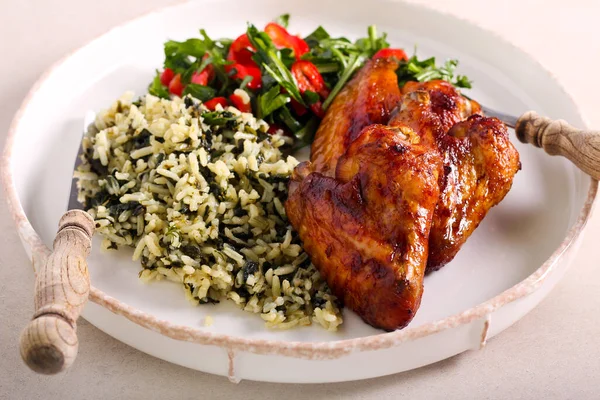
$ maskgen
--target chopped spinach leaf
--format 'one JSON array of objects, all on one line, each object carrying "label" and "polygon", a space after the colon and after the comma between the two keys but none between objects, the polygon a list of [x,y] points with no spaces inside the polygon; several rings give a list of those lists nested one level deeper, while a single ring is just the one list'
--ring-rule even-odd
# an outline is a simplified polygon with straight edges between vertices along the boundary
[{"label": "chopped spinach leaf", "polygon": [[134,149],[138,149],[146,147],[150,145],[150,139],[152,135],[152,133],[146,129],[144,128],[138,135],[134,136],[132,141]]},{"label": "chopped spinach leaf", "polygon": [[212,126],[218,126],[227,125],[228,122],[234,121],[238,118],[229,112],[226,111],[222,112],[214,111],[216,112],[206,112],[201,115],[205,123]]}]

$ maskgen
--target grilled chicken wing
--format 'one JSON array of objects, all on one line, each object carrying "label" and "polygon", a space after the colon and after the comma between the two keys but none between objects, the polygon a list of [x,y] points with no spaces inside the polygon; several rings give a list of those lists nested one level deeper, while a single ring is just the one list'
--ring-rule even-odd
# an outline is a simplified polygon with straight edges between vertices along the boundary
[{"label": "grilled chicken wing", "polygon": [[395,71],[398,67],[397,61],[382,58],[368,62],[339,93],[329,108],[316,133],[311,149],[311,160],[314,166],[315,170],[329,176],[334,176],[338,159],[366,126],[379,123],[384,124],[388,122],[391,112],[397,105],[400,98],[400,92]]},{"label": "grilled chicken wing", "polygon": [[493,206],[499,204],[510,190],[514,176],[520,168],[519,155],[509,139],[506,125],[496,118],[486,118],[479,115],[473,115],[467,120],[454,125],[440,143],[444,159],[444,171],[441,181],[441,194],[435,213],[429,241],[430,247],[427,272],[435,271],[453,259],[461,247]]},{"label": "grilled chicken wing", "polygon": [[427,264],[427,272],[437,270],[453,259],[461,247],[491,208],[502,200],[511,188],[513,178],[520,166],[518,153],[510,141],[505,125],[499,120],[470,114],[481,112],[477,103],[463,97],[449,83],[442,81],[431,81],[424,83],[409,82],[403,89],[403,100],[399,109],[390,121],[390,125],[407,124],[420,134],[423,143],[438,148],[443,158],[444,170],[440,178],[440,198],[435,211],[429,242],[429,256]]},{"label": "grilled chicken wing", "polygon": [[[453,125],[461,121],[466,120],[469,116],[481,113],[481,108],[478,103],[463,96],[457,91],[453,85],[446,81],[440,80],[434,80],[426,82],[407,82],[402,88],[402,94],[405,95],[418,91],[426,91],[429,95],[429,102],[423,105],[428,108],[438,121],[438,129],[436,133],[439,136],[444,136]],[[415,115],[408,119],[415,122]],[[396,114],[396,118],[400,117]],[[417,133],[419,127],[416,128]]]},{"label": "grilled chicken wing", "polygon": [[350,144],[339,160],[334,178],[315,171],[316,164],[302,163],[295,169],[291,182],[286,210],[289,219],[298,232],[311,259],[325,278],[334,294],[372,326],[388,330],[401,328],[409,323],[420,305],[428,246],[428,238],[433,212],[439,197],[438,179],[442,169],[442,162],[439,153],[431,147],[411,143],[410,137],[417,138],[407,125],[396,128],[373,125],[363,130],[357,139]]}]

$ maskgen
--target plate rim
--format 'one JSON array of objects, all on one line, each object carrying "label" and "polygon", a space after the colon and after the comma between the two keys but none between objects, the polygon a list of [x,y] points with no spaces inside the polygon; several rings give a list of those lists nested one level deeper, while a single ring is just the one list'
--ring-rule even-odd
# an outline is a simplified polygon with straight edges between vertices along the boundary
[{"label": "plate rim", "polygon": [[[308,342],[246,338],[239,336],[210,332],[200,329],[174,324],[137,309],[107,294],[90,284],[89,300],[141,326],[176,340],[221,347],[229,351],[238,350],[264,355],[279,355],[303,359],[336,359],[354,351],[371,351],[384,349],[483,319],[500,308],[537,290],[545,280],[554,266],[581,235],[593,209],[598,189],[598,181],[589,177],[589,186],[586,198],[575,223],[567,233],[564,239],[544,263],[526,278],[492,298],[460,313],[415,327],[358,338],[332,341]],[[11,157],[21,120],[32,99],[53,73],[77,53],[122,27],[148,17],[189,4],[188,2],[181,2],[151,10],[117,25],[69,52],[45,70],[35,82],[21,103],[10,124],[0,164],[1,168],[0,176],[5,190],[8,206],[22,241],[30,246],[34,272],[39,262],[44,262],[50,252],[27,218],[17,193],[11,166]],[[421,4],[404,2],[407,6],[448,18],[481,30],[526,56],[550,77],[563,94],[575,107],[575,111],[586,127],[589,125],[579,106],[553,73],[528,52],[493,31],[481,26],[475,21]]]}]

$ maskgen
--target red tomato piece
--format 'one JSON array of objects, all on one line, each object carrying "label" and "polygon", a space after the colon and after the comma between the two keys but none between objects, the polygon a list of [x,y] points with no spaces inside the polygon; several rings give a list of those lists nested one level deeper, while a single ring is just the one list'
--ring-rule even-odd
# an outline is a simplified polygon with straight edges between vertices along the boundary
[{"label": "red tomato piece", "polygon": [[291,36],[285,28],[278,24],[273,22],[269,22],[266,26],[264,30],[271,39],[276,47],[281,48],[283,47],[292,48],[293,44],[289,37]]},{"label": "red tomato piece", "polygon": [[226,71],[229,72],[235,68],[236,72],[231,78],[238,80],[243,80],[246,76],[250,76],[253,78],[247,85],[248,88],[252,90],[258,89],[262,87],[261,73],[260,69],[256,66],[247,66],[238,63],[234,64],[225,66]]},{"label": "red tomato piece", "polygon": [[322,119],[325,115],[325,111],[323,109],[322,105],[322,101],[316,101],[318,102],[312,104],[309,106],[312,112],[317,116]]},{"label": "red tomato piece", "polygon": [[378,51],[373,57],[373,59],[382,58],[396,58],[401,61],[402,60],[408,60],[408,58],[404,50],[402,49],[386,48]]},{"label": "red tomato piece", "polygon": [[261,74],[259,66],[252,60],[252,56],[255,50],[245,33],[236,39],[231,45],[228,54],[227,59],[235,62],[232,64],[224,66],[227,73],[234,69],[236,69],[236,74],[232,77],[237,80],[242,80],[247,76],[252,76],[253,79],[248,83],[247,87],[250,89],[259,89],[262,85]]},{"label": "red tomato piece", "polygon": [[204,104],[209,110],[214,111],[217,105],[218,104],[219,104],[223,107],[224,107],[228,106],[228,102],[226,98],[224,97],[216,97],[212,99],[205,102],[204,103]]},{"label": "red tomato piece", "polygon": [[242,112],[250,112],[252,111],[250,102],[246,103],[245,103],[243,98],[240,96],[236,94],[232,94],[229,98],[233,106],[240,110]]},{"label": "red tomato piece", "polygon": [[175,75],[173,70],[169,68],[165,68],[160,77],[160,79],[161,83],[165,86],[168,86],[171,81]]},{"label": "red tomato piece", "polygon": [[[207,86],[209,82],[213,79],[215,74],[213,65],[209,64],[202,71],[193,73],[191,79],[191,83],[200,85]],[[203,60],[205,60],[209,57],[208,53],[203,56]]]},{"label": "red tomato piece", "polygon": [[315,65],[309,61],[301,60],[296,62],[292,65],[291,70],[292,74],[297,83],[299,90],[303,94],[307,91],[317,92],[321,100],[314,103],[309,106],[313,113],[322,119],[325,113],[322,107],[322,100],[324,100],[328,97],[330,92],[326,85],[322,76]]},{"label": "red tomato piece", "polygon": [[197,73],[199,72],[194,72],[192,75],[191,79],[191,83],[206,86],[208,82],[209,78],[209,74],[205,69],[204,71]]},{"label": "red tomato piece", "polygon": [[309,90],[318,93],[322,99],[326,99],[329,95],[330,92],[326,85],[324,80],[317,67],[312,62],[304,60],[296,61],[292,66],[291,69],[292,74],[296,81],[299,89],[303,93]]},{"label": "red tomato piece", "polygon": [[292,108],[297,116],[302,116],[306,114],[308,110],[307,109],[307,108],[302,105],[292,98],[290,102],[290,104]]},{"label": "red tomato piece", "polygon": [[296,54],[296,58],[298,59],[304,54],[309,52],[310,48],[306,41],[301,38],[302,37],[296,36],[294,38],[296,42],[296,50],[297,48]]},{"label": "red tomato piece", "polygon": [[271,39],[276,47],[280,49],[283,48],[288,48],[292,49],[297,60],[304,54],[309,51],[309,45],[300,37],[291,35],[286,29],[277,23],[272,22],[267,24],[264,30]]},{"label": "red tomato piece", "polygon": [[233,41],[229,49],[227,60],[231,60],[244,65],[253,65],[258,67],[252,59],[253,54],[255,50],[251,43],[246,34],[243,34]]},{"label": "red tomato piece", "polygon": [[213,67],[210,65],[200,72],[194,72],[192,75],[191,79],[191,83],[206,86],[208,85],[209,81],[211,81],[214,76],[214,74]]},{"label": "red tomato piece", "polygon": [[169,88],[169,92],[175,95],[180,96],[181,96],[185,87],[185,86],[181,81],[181,74],[176,74],[170,82],[168,88]]}]

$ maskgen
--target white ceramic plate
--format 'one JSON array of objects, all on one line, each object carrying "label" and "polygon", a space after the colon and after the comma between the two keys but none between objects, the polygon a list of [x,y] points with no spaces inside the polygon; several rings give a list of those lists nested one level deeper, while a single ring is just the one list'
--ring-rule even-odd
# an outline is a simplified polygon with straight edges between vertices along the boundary
[{"label": "white ceramic plate", "polygon": [[[268,331],[258,316],[246,313],[223,301],[219,306],[193,307],[185,300],[178,285],[162,282],[145,286],[136,279],[140,266],[130,260],[130,251],[103,253],[96,238],[89,262],[92,283],[91,300],[83,314],[87,320],[114,337],[145,352],[183,366],[240,379],[286,382],[327,382],[361,379],[389,374],[425,365],[479,346],[526,314],[544,297],[564,273],[591,208],[597,185],[564,159],[547,156],[538,149],[517,143],[523,165],[505,202],[493,209],[450,265],[426,278],[422,305],[414,321],[404,330],[386,334],[368,326],[346,309],[344,326],[338,333],[329,333],[316,326],[288,331]],[[306,34],[321,23],[333,34],[354,37],[365,34],[367,25],[376,23],[380,31],[388,32],[391,45],[411,49],[417,44],[420,55],[460,59],[460,71],[474,80],[476,86],[469,94],[490,107],[516,114],[532,109],[549,116],[565,118],[575,125],[584,125],[575,105],[549,74],[524,53],[485,31],[452,17],[402,3],[378,1],[347,1],[342,4],[325,1],[229,1],[225,4],[215,1],[191,2],[155,12],[110,31],[53,67],[35,86],[16,118],[10,132],[3,171],[9,199],[26,248],[34,258],[41,258],[53,240],[58,220],[66,208],[74,160],[82,133],[82,120],[86,111],[103,109],[127,89],[142,94],[162,60],[162,43],[167,39],[183,39],[197,35],[198,28],[204,27],[212,37],[235,37],[243,31],[247,20],[260,26],[283,12],[292,13],[291,31]],[[203,325],[206,314],[215,318],[211,328]]]}]

